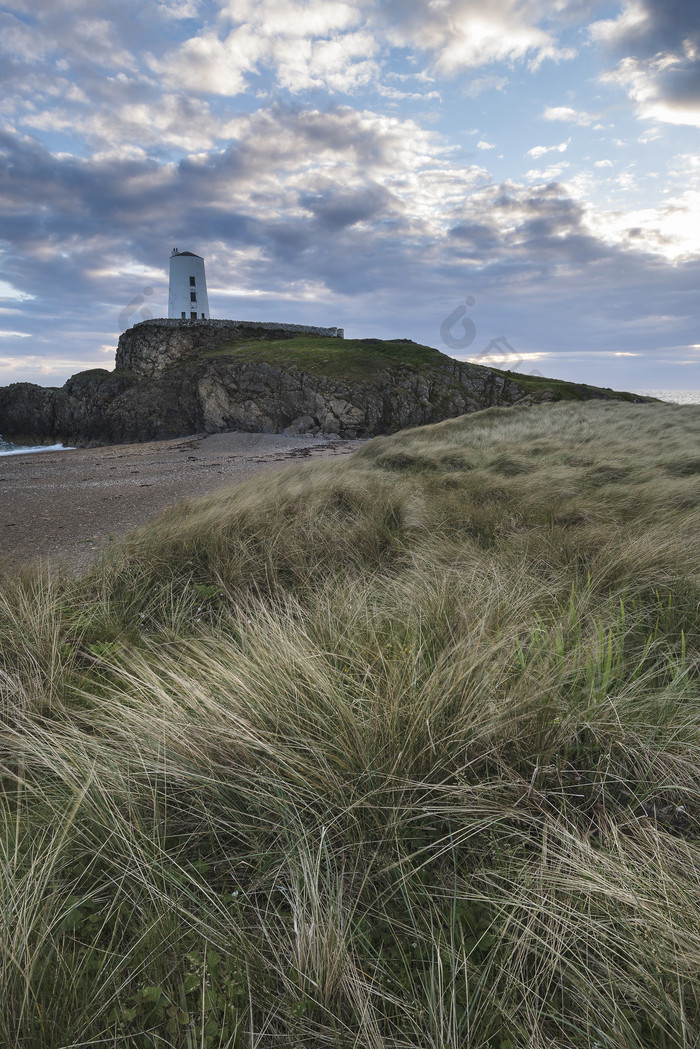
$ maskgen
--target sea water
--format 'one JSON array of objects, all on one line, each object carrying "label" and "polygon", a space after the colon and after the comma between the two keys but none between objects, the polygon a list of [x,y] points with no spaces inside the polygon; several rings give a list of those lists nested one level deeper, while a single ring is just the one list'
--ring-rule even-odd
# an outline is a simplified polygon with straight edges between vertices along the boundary
[{"label": "sea water", "polygon": [[653,390],[648,389],[632,391],[638,394],[656,398],[662,401],[678,404],[700,404],[700,390]]},{"label": "sea water", "polygon": [[33,446],[20,446],[4,440],[0,437],[0,456],[31,453],[38,452],[53,452],[63,450],[72,450],[69,446],[65,446],[61,444]]}]

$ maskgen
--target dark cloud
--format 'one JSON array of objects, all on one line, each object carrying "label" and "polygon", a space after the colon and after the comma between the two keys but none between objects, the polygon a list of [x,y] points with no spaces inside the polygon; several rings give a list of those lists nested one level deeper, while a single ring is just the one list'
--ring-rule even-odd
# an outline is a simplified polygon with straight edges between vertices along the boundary
[{"label": "dark cloud", "polygon": [[641,9],[645,17],[638,20],[623,20],[619,22],[619,28],[613,36],[611,42],[616,49],[623,54],[638,57],[649,57],[663,51],[682,53],[685,40],[700,42],[700,4],[695,0],[641,0]]},{"label": "dark cloud", "polygon": [[[491,185],[483,168],[464,167],[428,123],[400,117],[401,111],[306,102],[293,105],[275,77],[284,61],[293,73],[297,56],[271,32],[259,59],[252,49],[245,71],[268,96],[210,95],[200,66],[211,60],[224,84],[228,53],[217,3],[197,4],[199,18],[179,34],[165,4],[133,0],[10,0],[0,18],[0,78],[5,76],[7,128],[0,134],[0,290],[0,314],[12,309],[10,331],[29,331],[42,353],[68,346],[76,361],[95,361],[96,347],[115,345],[120,312],[149,286],[148,306],[156,315],[165,311],[167,258],[173,245],[205,255],[215,314],[345,324],[349,334],[411,337],[440,346],[440,323],[467,294],[476,299],[480,340],[505,333],[521,349],[552,344],[552,331],[604,348],[630,351],[661,339],[659,324],[677,324],[667,337],[677,343],[698,327],[697,267],[690,263],[669,264],[641,250],[624,250],[591,233],[585,209],[560,183]],[[358,5],[353,27],[374,24],[380,48],[390,41],[408,49],[418,76],[429,60],[451,72],[506,57],[509,63],[557,56],[556,26],[592,10],[585,0],[553,5],[540,0],[465,0],[385,2]],[[662,74],[667,98],[694,98],[696,67],[681,46],[690,37],[666,18],[666,8],[648,0],[648,27],[635,43],[619,31],[616,55],[654,63],[653,39],[680,58]],[[172,59],[203,37],[222,45],[191,66],[185,83]],[[471,48],[470,25],[483,15],[489,29],[483,50]],[[26,353],[28,341],[0,340],[0,356]],[[355,59],[338,31],[336,59],[346,70]],[[280,0],[256,0],[257,10],[288,9]],[[644,244],[630,220],[627,244]],[[7,284],[34,299],[13,298]],[[676,4],[679,25],[689,8]]]},{"label": "dark cloud", "polygon": [[[95,363],[95,346],[115,344],[118,313],[148,285],[155,289],[147,304],[157,314],[165,309],[167,255],[174,244],[205,255],[211,287],[238,289],[236,296],[210,300],[218,315],[325,321],[346,326],[353,335],[406,336],[440,346],[440,322],[468,293],[474,297],[480,344],[503,333],[516,349],[531,352],[543,344],[565,347],[595,345],[602,352],[647,352],[663,338],[679,344],[700,321],[697,263],[672,266],[655,256],[608,245],[589,231],[584,210],[557,182],[529,188],[515,183],[466,189],[458,208],[434,193],[435,208],[453,217],[441,225],[416,216],[416,197],[396,191],[399,169],[382,135],[397,145],[400,130],[396,122],[370,121],[344,111],[303,113],[279,108],[255,115],[240,124],[237,142],[219,155],[169,165],[147,157],[85,160],[52,154],[35,141],[5,132],[0,138],[0,220],[3,279],[37,298],[20,307],[38,346],[49,345],[56,328],[72,328],[72,348],[78,359]],[[538,364],[540,371],[565,375],[568,357]],[[25,352],[27,340],[4,340],[0,354]],[[289,295],[300,283],[314,290],[310,300]],[[258,294],[266,293],[262,314]],[[320,167],[308,166],[312,154]]]},{"label": "dark cloud", "polygon": [[[610,52],[622,60],[612,79],[618,79],[630,92],[631,97],[647,104],[647,115],[660,116],[659,111],[653,108],[653,102],[660,102],[674,110],[694,110],[685,121],[676,116],[679,122],[700,123],[700,4],[695,0],[641,0],[636,8],[627,5],[619,18],[598,23],[592,27],[593,35],[604,43]],[[630,11],[636,17],[628,17]]]},{"label": "dark cloud", "polygon": [[319,194],[301,194],[298,202],[314,216],[315,224],[328,231],[335,232],[361,222],[366,223],[378,218],[383,218],[392,210],[392,197],[385,188],[371,185],[352,191],[337,187],[335,191]]},{"label": "dark cloud", "polygon": [[694,105],[700,101],[700,57],[694,61],[686,60],[676,69],[669,70],[661,75],[660,80],[663,89],[661,95],[670,104],[684,107],[690,105]]}]

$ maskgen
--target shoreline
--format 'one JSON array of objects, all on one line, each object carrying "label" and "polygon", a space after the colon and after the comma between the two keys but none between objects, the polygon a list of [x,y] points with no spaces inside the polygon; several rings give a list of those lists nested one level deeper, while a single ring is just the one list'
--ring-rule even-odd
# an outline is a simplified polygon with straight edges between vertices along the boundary
[{"label": "shoreline", "polygon": [[141,526],[169,505],[245,481],[259,473],[299,461],[349,454],[366,441],[232,431],[227,433],[199,434],[163,441],[98,447],[24,452],[0,457],[0,572],[12,573],[25,564],[37,560],[75,572],[85,571],[112,542]]}]

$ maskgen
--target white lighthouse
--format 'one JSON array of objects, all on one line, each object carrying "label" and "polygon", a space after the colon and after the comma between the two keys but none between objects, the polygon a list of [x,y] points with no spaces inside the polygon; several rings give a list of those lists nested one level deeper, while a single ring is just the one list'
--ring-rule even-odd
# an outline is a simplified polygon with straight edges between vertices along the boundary
[{"label": "white lighthouse", "polygon": [[181,252],[174,248],[170,258],[169,295],[168,318],[187,320],[209,319],[209,307],[203,258],[188,251]]}]

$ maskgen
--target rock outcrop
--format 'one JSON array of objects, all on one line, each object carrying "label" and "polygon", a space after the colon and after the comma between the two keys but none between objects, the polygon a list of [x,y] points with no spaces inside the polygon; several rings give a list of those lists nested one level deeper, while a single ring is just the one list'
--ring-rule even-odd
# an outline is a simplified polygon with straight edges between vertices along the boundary
[{"label": "rock outcrop", "polygon": [[[97,369],[76,374],[59,390],[22,382],[0,389],[0,435],[19,444],[61,440],[67,443],[100,444],[153,440],[200,432],[242,431],[272,433],[325,433],[347,438],[370,436],[437,421],[495,405],[511,405],[526,397],[526,390],[513,378],[483,366],[458,362],[433,349],[402,340],[387,343],[380,340],[342,341],[326,336],[316,354],[290,343],[289,354],[278,342],[304,332],[308,338],[313,329],[292,330],[294,326],[215,321],[186,322],[149,320],[133,327],[120,338],[115,372]],[[277,340],[275,352],[265,350],[270,340]]]},{"label": "rock outcrop", "polygon": [[221,347],[243,342],[292,339],[301,335],[338,338],[344,338],[343,329],[283,323],[224,320],[198,320],[152,319],[137,324],[122,334],[119,340],[116,356],[116,369],[130,371],[142,378],[152,378],[162,374],[173,365],[195,360],[203,354],[214,352]]}]

